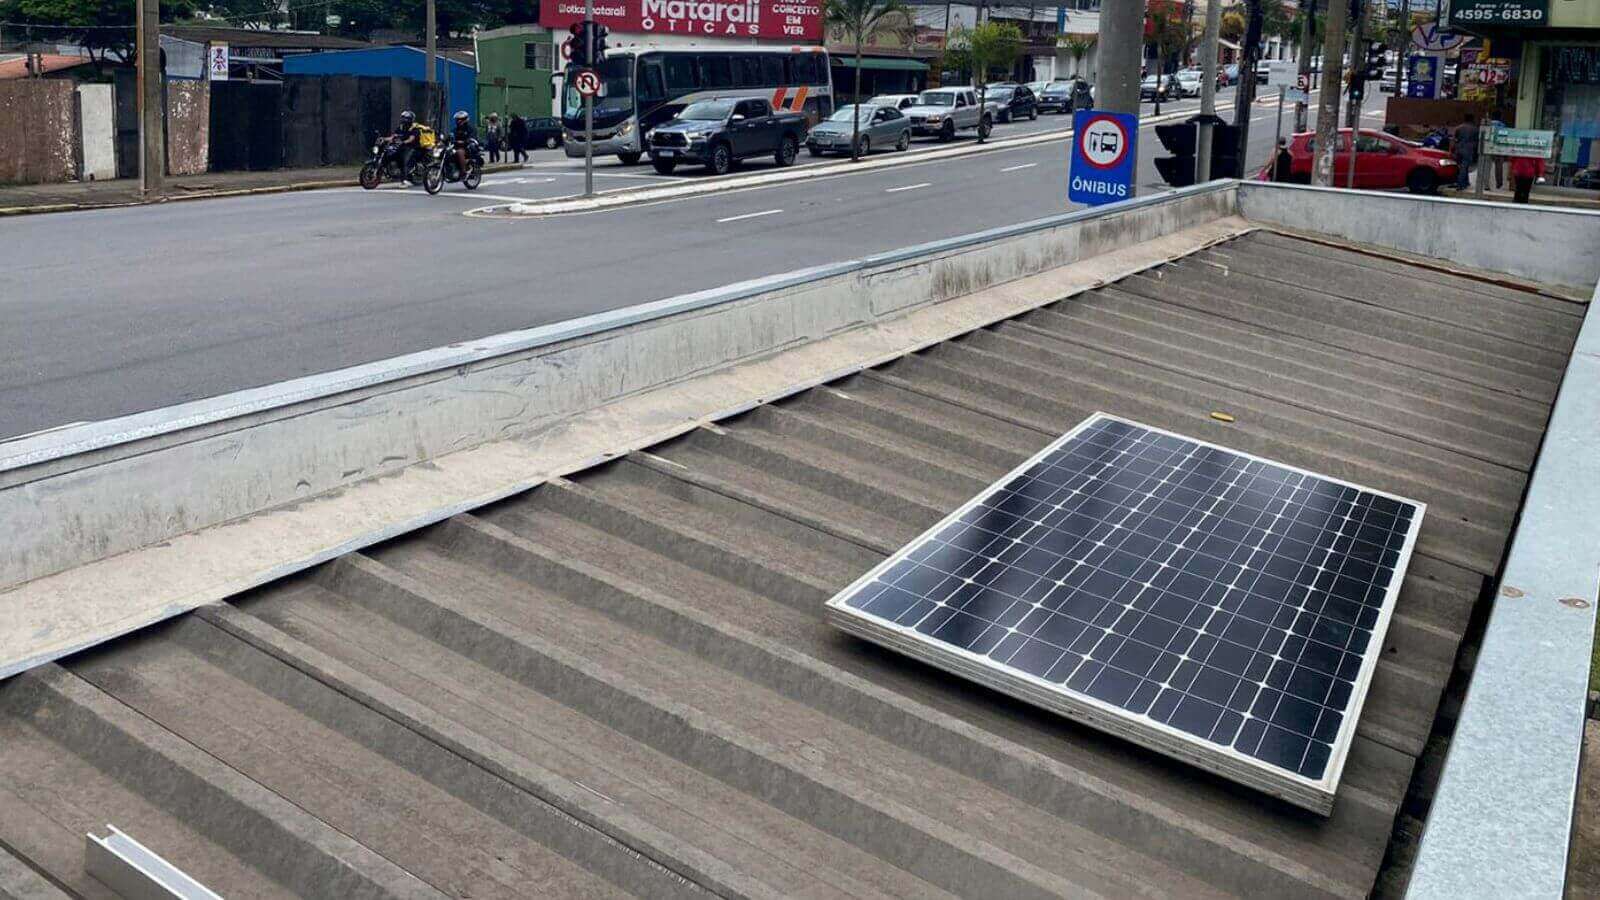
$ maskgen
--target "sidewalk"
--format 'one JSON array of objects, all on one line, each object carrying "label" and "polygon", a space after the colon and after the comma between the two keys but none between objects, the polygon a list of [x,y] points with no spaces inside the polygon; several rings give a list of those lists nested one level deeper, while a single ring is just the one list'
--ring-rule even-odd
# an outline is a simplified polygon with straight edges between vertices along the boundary
[{"label": "sidewalk", "polygon": [[[1530,204],[1556,206],[1590,210],[1600,210],[1600,192],[1541,185],[1535,185],[1530,196]],[[1510,203],[1515,199],[1508,182],[1508,189],[1500,190],[1487,188],[1482,199],[1488,201]],[[1457,190],[1449,185],[1440,188],[1441,195],[1465,199],[1478,199],[1474,189]]]},{"label": "sidewalk", "polygon": [[[212,173],[190,176],[169,176],[166,182],[166,201],[244,194],[279,192],[355,186],[360,166],[335,166],[261,171]],[[29,185],[0,185],[0,216],[129,205],[141,202],[137,179]],[[520,167],[515,164],[486,164],[484,172],[498,172]]]}]

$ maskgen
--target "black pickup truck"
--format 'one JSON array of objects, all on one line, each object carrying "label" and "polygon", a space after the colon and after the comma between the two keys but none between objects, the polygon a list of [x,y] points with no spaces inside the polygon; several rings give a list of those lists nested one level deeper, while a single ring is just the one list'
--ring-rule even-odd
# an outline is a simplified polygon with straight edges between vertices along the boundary
[{"label": "black pickup truck", "polygon": [[717,98],[690,103],[678,116],[654,128],[650,133],[648,149],[655,171],[669,175],[679,164],[702,165],[718,176],[727,173],[738,160],[771,154],[779,167],[792,165],[806,136],[807,120],[801,113],[774,112],[767,100],[752,98]]}]

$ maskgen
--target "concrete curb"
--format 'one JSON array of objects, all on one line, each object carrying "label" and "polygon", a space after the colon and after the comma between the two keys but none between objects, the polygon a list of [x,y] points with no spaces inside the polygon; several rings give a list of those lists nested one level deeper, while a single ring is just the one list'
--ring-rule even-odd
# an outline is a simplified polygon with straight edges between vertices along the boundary
[{"label": "concrete curb", "polygon": [[[205,199],[307,191],[341,187],[351,187],[354,183],[348,179],[328,179],[246,188],[230,188],[200,189],[189,192],[169,194],[153,200],[122,200],[103,202],[64,203],[27,206],[0,207],[0,217],[60,212],[133,207]],[[485,175],[509,171],[520,170],[520,166],[498,164],[484,167]]]},{"label": "concrete curb", "polygon": [[[979,144],[969,143],[921,153],[879,157],[852,163],[847,161],[703,181],[617,190],[586,198],[568,197],[485,207],[470,211],[479,215],[506,210],[502,215],[537,217],[586,212],[817,179],[851,173],[867,172],[951,159],[1053,142],[1072,134],[1069,127]],[[1165,123],[1194,116],[1195,110],[1186,110],[1143,120],[1140,126]]]}]

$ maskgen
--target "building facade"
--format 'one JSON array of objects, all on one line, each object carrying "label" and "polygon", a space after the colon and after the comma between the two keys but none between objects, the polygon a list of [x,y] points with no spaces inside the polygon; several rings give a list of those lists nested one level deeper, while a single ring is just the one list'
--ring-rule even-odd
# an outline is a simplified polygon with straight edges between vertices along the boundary
[{"label": "building facade", "polygon": [[477,99],[480,116],[497,113],[505,122],[514,114],[529,118],[553,116],[556,103],[553,77],[559,68],[559,43],[548,28],[537,25],[516,25],[480,32],[475,36],[478,65],[477,78]]}]

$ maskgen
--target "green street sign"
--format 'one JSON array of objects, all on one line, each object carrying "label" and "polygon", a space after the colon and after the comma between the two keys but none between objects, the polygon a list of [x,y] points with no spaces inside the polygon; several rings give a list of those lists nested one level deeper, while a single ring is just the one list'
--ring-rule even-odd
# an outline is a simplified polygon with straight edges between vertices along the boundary
[{"label": "green street sign", "polygon": [[1543,27],[1549,24],[1549,0],[1450,0],[1449,23],[1454,28],[1491,25],[1498,26]]},{"label": "green street sign", "polygon": [[1500,128],[1487,129],[1484,152],[1489,155],[1507,157],[1526,157],[1548,159],[1553,155],[1555,131]]}]

